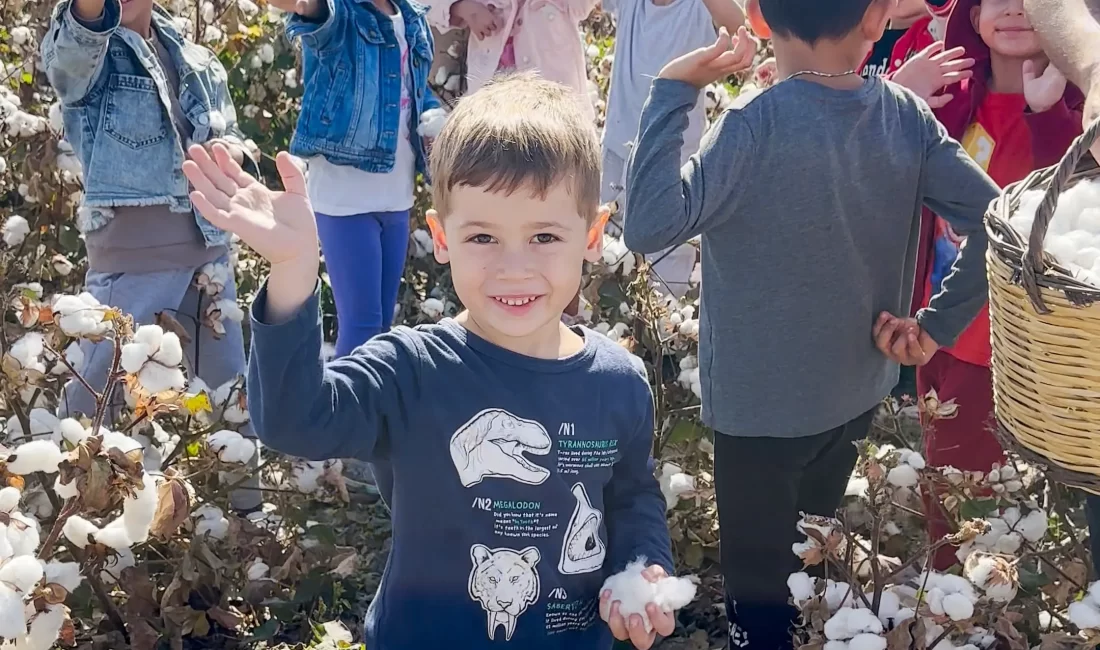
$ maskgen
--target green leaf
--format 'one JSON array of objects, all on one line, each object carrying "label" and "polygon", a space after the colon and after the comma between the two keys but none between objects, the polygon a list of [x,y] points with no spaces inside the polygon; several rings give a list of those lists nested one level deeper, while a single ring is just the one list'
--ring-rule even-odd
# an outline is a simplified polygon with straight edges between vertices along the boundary
[{"label": "green leaf", "polygon": [[1018,571],[1021,588],[1027,591],[1034,591],[1040,588],[1051,584],[1052,580],[1047,576],[1040,572],[1034,572],[1018,567]]},{"label": "green leaf", "polygon": [[75,228],[69,225],[63,225],[60,230],[59,237],[59,241],[61,245],[66,252],[75,252],[79,250],[80,244],[80,238],[79,231]]},{"label": "green leaf", "polygon": [[674,424],[666,442],[673,444],[686,442],[697,438],[704,429],[691,420],[681,419]]},{"label": "green leaf", "polygon": [[326,545],[333,546],[337,545],[338,541],[334,531],[330,526],[322,525],[314,525],[307,529],[306,535],[314,538]]},{"label": "green leaf", "polygon": [[29,72],[24,72],[21,77],[22,83],[29,85],[33,83],[33,75]]},{"label": "green leaf", "polygon": [[997,499],[977,499],[964,502],[960,507],[959,516],[963,519],[981,519],[986,517],[997,509]]},{"label": "green leaf", "polygon": [[198,439],[188,444],[185,450],[186,455],[190,458],[195,457],[199,455],[201,451],[201,443]]},{"label": "green leaf", "polygon": [[269,619],[260,626],[254,629],[251,636],[246,640],[250,642],[265,641],[274,638],[278,633],[280,626],[279,622],[275,619]]}]

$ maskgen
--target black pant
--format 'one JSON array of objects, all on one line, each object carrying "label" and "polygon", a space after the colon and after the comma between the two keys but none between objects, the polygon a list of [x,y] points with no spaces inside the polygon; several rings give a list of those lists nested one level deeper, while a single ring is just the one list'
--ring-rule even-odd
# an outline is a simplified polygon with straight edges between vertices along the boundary
[{"label": "black pant", "polygon": [[842,501],[858,453],[852,442],[868,436],[873,410],[844,425],[817,435],[799,438],[737,437],[715,433],[715,484],[721,536],[721,559],[729,624],[729,647],[757,650],[791,649],[790,627],[798,612],[789,604],[788,576],[802,567],[791,546],[806,538],[795,529],[801,513],[834,516]]}]

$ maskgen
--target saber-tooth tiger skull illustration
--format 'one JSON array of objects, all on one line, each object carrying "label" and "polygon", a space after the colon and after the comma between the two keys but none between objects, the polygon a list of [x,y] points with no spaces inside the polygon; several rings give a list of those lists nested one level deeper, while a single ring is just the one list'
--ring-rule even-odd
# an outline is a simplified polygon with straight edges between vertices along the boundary
[{"label": "saber-tooth tiger skull illustration", "polygon": [[522,454],[547,455],[551,448],[551,439],[545,428],[538,422],[517,417],[501,409],[487,409],[478,413],[454,434],[450,443],[450,453],[462,484],[466,487],[472,487],[488,477],[508,478],[528,485],[540,485],[550,476],[549,470],[529,462]]},{"label": "saber-tooth tiger skull illustration", "polygon": [[505,548],[490,549],[483,545],[477,544],[471,547],[472,570],[470,574],[468,587],[470,597],[481,604],[487,615],[488,633],[490,640],[494,640],[498,627],[504,627],[505,641],[510,641],[515,631],[518,619],[530,605],[536,602],[540,591],[540,581],[536,567],[541,557],[536,547],[528,547],[519,552]]}]

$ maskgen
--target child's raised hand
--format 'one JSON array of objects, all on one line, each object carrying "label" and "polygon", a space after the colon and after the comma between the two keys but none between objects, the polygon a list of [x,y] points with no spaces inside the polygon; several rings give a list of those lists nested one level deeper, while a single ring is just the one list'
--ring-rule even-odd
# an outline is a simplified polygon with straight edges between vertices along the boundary
[{"label": "child's raised hand", "polygon": [[937,41],[914,56],[900,67],[891,77],[892,81],[909,89],[926,101],[933,108],[939,108],[951,101],[953,95],[947,93],[936,95],[942,89],[971,77],[973,73],[971,69],[975,62],[974,58],[964,58],[965,52],[963,46],[944,51],[943,41]]},{"label": "child's raised hand", "polygon": [[1066,77],[1057,68],[1053,63],[1048,63],[1040,75],[1040,64],[1032,60],[1024,60],[1023,65],[1024,96],[1030,108],[1033,113],[1041,113],[1051,108],[1060,101],[1066,90],[1068,82]]},{"label": "child's raised hand", "polygon": [[887,312],[881,312],[873,327],[873,335],[876,346],[885,356],[898,363],[909,366],[922,366],[928,363],[939,349],[939,345],[923,330],[914,318],[898,318]]},{"label": "child's raised hand", "polygon": [[319,7],[319,0],[267,0],[268,5],[272,6],[289,13],[295,13],[302,16],[309,17],[317,14]]},{"label": "child's raised hand", "polygon": [[726,78],[751,66],[758,45],[744,27],[739,28],[736,37],[732,37],[723,26],[714,45],[697,49],[671,61],[661,71],[658,77],[682,81],[701,89],[709,84]]},{"label": "child's raised hand", "polygon": [[[646,612],[652,627],[650,631],[646,631],[642,617],[634,613],[627,620],[619,611],[619,601],[611,601],[611,592],[605,589],[600,596],[600,616],[607,623],[615,638],[621,641],[629,641],[639,650],[647,650],[654,644],[657,633],[666,638],[675,631],[675,618],[674,613],[662,611],[656,604],[651,603],[646,606]],[[668,575],[659,565],[651,565],[645,569],[642,575],[651,582],[655,582]]]},{"label": "child's raised hand", "polygon": [[296,270],[309,274],[311,266],[315,275],[318,263],[317,232],[314,215],[307,196],[305,176],[286,152],[279,153],[275,161],[286,191],[270,190],[240,168],[223,145],[217,143],[213,148],[213,158],[203,146],[193,145],[188,151],[190,159],[183,163],[183,170],[193,187],[190,198],[203,216],[216,226],[239,235],[241,239],[275,266],[293,265]]},{"label": "child's raised hand", "polygon": [[460,0],[451,6],[452,15],[460,19],[464,26],[470,28],[470,33],[480,39],[485,39],[504,27],[504,18],[501,12],[482,3],[477,0]]}]

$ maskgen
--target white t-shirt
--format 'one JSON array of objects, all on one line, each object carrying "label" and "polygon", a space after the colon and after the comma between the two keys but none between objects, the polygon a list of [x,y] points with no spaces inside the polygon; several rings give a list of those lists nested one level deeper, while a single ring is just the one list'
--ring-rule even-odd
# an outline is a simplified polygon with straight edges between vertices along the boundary
[{"label": "white t-shirt", "polygon": [[416,166],[415,152],[409,137],[420,137],[410,131],[411,99],[410,93],[411,77],[408,61],[408,48],[403,17],[399,11],[391,17],[400,52],[401,68],[400,115],[394,168],[388,173],[371,173],[349,166],[332,164],[322,156],[311,157],[308,162],[307,184],[310,200],[316,212],[330,216],[346,216],[374,212],[401,211],[411,209],[414,199]]}]

